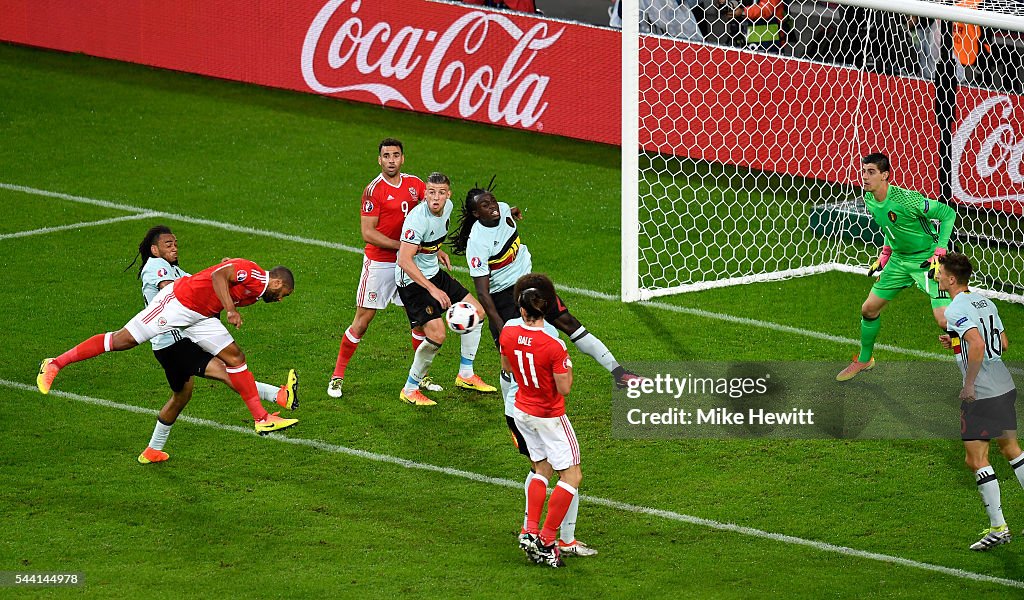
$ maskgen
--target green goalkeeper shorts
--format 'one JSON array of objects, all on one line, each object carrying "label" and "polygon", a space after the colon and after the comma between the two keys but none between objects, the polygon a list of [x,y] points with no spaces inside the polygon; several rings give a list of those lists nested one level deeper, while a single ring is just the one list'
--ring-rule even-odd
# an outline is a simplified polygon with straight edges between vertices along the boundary
[{"label": "green goalkeeper shorts", "polygon": [[871,290],[876,296],[888,301],[893,300],[903,289],[915,286],[930,297],[932,308],[944,307],[950,304],[951,300],[947,292],[939,291],[937,282],[929,278],[927,268],[921,268],[921,263],[929,257],[906,258],[893,254],[881,272],[879,279],[873,286]]}]

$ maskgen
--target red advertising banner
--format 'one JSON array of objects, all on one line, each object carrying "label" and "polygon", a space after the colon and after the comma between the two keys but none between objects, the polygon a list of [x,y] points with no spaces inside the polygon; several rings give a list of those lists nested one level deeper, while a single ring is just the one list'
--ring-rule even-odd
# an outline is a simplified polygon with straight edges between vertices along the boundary
[{"label": "red advertising banner", "polygon": [[[0,39],[194,73],[611,144],[620,143],[620,33],[608,29],[543,19],[535,15],[481,10],[471,5],[423,0],[191,0],[144,2],[135,0],[0,0]],[[938,196],[938,130],[934,115],[934,86],[928,82],[731,49],[646,36],[641,41],[640,145],[647,150],[835,182],[859,182],[858,157],[879,149],[894,157],[894,182]],[[1021,213],[1024,200],[1024,97],[963,88],[958,97],[958,123],[953,138],[953,190],[956,201]]]},{"label": "red advertising banner", "polygon": [[418,0],[181,0],[170,2],[142,2],[131,0],[0,0],[0,39],[240,81],[319,94],[613,144],[620,140],[620,36],[612,30],[542,19],[532,15],[484,10],[469,5]]},{"label": "red advertising banner", "polygon": [[[888,153],[894,161],[894,183],[938,197],[939,133],[935,115],[935,87],[930,81],[890,76],[806,61],[645,36],[640,50],[640,145],[647,150],[835,182],[860,183],[859,158],[876,150]],[[952,147],[953,196],[957,202],[1022,213],[1024,198],[1024,97],[961,87],[957,100],[957,118]]]}]

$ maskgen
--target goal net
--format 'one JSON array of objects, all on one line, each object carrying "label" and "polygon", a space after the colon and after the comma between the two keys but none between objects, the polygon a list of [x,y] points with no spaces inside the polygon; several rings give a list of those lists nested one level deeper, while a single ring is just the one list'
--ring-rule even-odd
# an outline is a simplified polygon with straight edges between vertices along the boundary
[{"label": "goal net", "polygon": [[892,165],[890,182],[951,205],[958,214],[949,249],[967,253],[977,268],[975,286],[998,297],[1024,303],[1024,25],[1024,3],[1014,0],[960,0],[947,2],[844,0],[840,3],[811,0],[623,0],[622,296],[627,301],[723,286],[787,278],[836,270],[865,273],[882,245],[882,235],[865,211],[861,186],[861,158],[876,151],[889,155]]}]

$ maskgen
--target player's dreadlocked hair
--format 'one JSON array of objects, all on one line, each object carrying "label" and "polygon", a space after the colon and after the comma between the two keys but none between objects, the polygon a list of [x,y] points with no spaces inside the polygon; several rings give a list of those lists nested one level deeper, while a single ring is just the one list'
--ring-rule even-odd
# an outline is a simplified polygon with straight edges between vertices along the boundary
[{"label": "player's dreadlocked hair", "polygon": [[473,213],[476,209],[477,199],[481,194],[490,193],[495,189],[494,183],[496,176],[494,174],[486,188],[481,188],[478,183],[471,189],[467,193],[455,232],[449,237],[449,243],[452,249],[452,253],[458,255],[465,255],[469,235],[473,226],[478,220]]},{"label": "player's dreadlocked hair", "polygon": [[556,295],[553,283],[550,278],[543,274],[537,273],[528,273],[518,279],[514,287],[513,294],[518,306],[524,309],[527,315],[534,319],[543,317],[549,308],[556,300]]},{"label": "player's dreadlocked hair", "polygon": [[132,267],[141,256],[142,261],[138,269],[137,278],[141,278],[141,272],[148,260],[152,258],[151,247],[158,239],[161,235],[172,234],[171,229],[164,225],[156,225],[148,230],[145,236],[138,246],[138,251],[133,260],[124,270],[125,272]]}]

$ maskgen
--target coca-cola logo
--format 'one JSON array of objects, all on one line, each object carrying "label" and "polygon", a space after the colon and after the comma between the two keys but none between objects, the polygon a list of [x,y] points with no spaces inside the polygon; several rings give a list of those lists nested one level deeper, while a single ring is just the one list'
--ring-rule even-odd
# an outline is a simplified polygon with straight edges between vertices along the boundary
[{"label": "coca-cola logo", "polygon": [[[365,25],[359,14],[362,0],[329,0],[317,14],[306,33],[301,56],[302,75],[309,89],[322,94],[364,92],[373,95],[383,104],[393,102],[409,109],[415,109],[414,103],[399,87],[399,83],[415,75],[419,77],[419,106],[432,113],[444,112],[454,105],[459,116],[469,119],[485,106],[487,121],[526,128],[535,126],[549,105],[543,98],[551,77],[529,71],[538,53],[554,46],[565,30],[565,26],[549,35],[550,23],[540,20],[526,31],[502,14],[479,11],[466,12],[442,32],[407,26],[395,30],[388,21]],[[502,65],[487,64],[487,58],[495,48],[511,45]],[[328,26],[343,19],[347,9],[349,16],[335,28]],[[347,77],[354,77],[358,81],[336,82]],[[408,94],[412,85],[401,86]],[[350,62],[357,73],[351,73]]]},{"label": "coca-cola logo", "polygon": [[[1024,130],[1020,137],[1011,121],[1014,111],[1013,99],[1005,95],[995,95],[978,104],[965,118],[952,138],[952,189],[955,199],[965,203],[984,203],[1002,201],[1024,201]],[[1013,188],[1010,194],[999,195],[977,196],[964,189],[965,178],[975,189],[985,187],[1002,190]],[[973,174],[963,172],[964,163],[971,163],[970,155],[973,151]],[[989,131],[993,120],[998,123]]]}]

